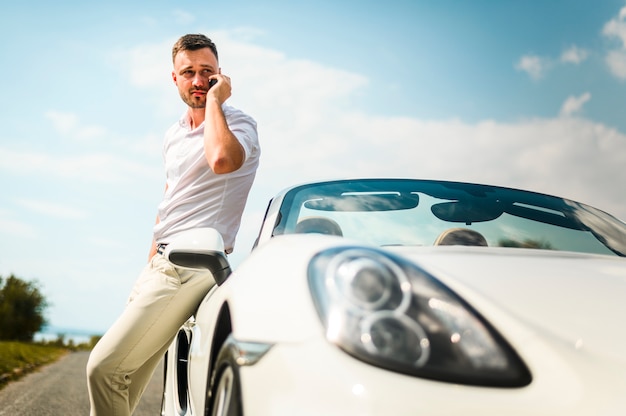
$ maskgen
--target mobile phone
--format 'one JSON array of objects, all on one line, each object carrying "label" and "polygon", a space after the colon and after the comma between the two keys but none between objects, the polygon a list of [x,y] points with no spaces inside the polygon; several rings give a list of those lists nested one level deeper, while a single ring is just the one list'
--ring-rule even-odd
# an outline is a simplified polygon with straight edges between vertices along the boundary
[{"label": "mobile phone", "polygon": [[218,82],[217,79],[210,79],[209,82],[209,89],[213,86]]}]

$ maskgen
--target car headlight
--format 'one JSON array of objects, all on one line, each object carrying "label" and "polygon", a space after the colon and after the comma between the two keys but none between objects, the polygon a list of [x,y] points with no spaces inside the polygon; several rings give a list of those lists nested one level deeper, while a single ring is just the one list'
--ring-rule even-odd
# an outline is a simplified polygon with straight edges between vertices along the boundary
[{"label": "car headlight", "polygon": [[328,250],[318,254],[311,260],[308,271],[308,279],[315,305],[324,324],[327,338],[354,357],[376,366],[410,375],[450,382],[486,386],[515,387],[527,385],[531,379],[529,371],[514,351],[490,324],[457,295],[428,273],[402,259],[375,249],[343,247]]}]

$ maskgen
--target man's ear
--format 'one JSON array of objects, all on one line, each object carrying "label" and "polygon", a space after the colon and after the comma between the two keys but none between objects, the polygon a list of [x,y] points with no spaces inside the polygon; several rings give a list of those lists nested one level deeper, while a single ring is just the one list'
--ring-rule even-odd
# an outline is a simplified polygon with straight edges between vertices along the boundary
[{"label": "man's ear", "polygon": [[218,70],[218,74],[221,74],[221,67],[219,67]]},{"label": "man's ear", "polygon": [[171,76],[172,74],[172,79],[175,84],[177,83],[177,77],[175,71],[172,71]]}]

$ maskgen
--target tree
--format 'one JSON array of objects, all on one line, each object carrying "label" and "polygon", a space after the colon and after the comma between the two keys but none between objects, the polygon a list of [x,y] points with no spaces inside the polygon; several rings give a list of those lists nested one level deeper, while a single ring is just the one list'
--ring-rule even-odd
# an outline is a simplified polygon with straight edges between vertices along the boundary
[{"label": "tree", "polygon": [[48,305],[46,300],[35,283],[23,281],[12,274],[4,281],[0,275],[0,340],[6,340],[23,341],[27,342],[32,341],[35,333],[39,331],[46,322],[44,312]]}]

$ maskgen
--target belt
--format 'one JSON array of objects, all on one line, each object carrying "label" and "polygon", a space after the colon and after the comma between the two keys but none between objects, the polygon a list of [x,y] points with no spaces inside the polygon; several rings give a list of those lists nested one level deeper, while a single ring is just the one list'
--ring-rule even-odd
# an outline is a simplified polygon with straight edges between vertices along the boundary
[{"label": "belt", "polygon": [[163,254],[167,245],[168,244],[160,243],[158,245],[157,243],[157,248],[156,252],[161,255]]}]

